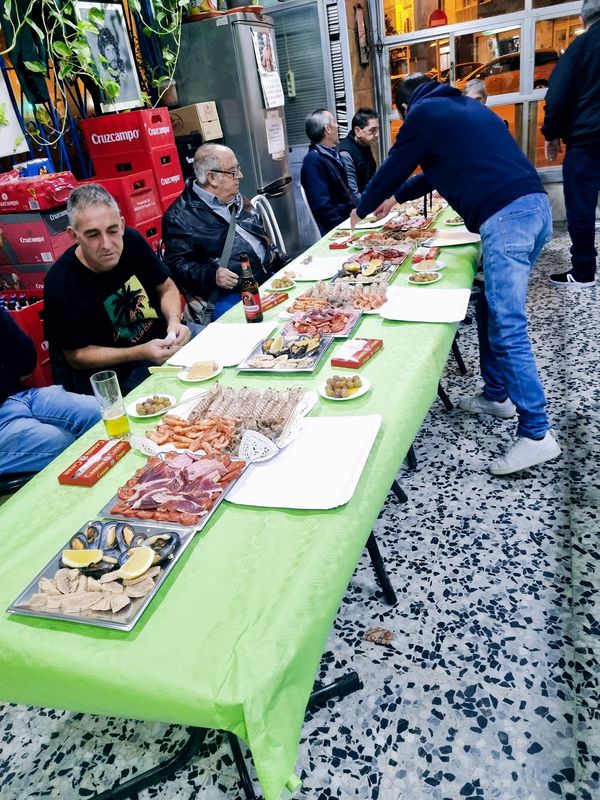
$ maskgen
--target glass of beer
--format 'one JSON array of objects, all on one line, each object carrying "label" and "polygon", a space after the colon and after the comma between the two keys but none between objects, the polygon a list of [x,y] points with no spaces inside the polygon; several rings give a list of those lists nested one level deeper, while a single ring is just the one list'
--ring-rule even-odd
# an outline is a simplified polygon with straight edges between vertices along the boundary
[{"label": "glass of beer", "polygon": [[102,418],[109,438],[114,439],[127,438],[130,434],[129,425],[118,380],[115,371],[106,370],[93,374],[90,379],[94,394],[99,405]]}]

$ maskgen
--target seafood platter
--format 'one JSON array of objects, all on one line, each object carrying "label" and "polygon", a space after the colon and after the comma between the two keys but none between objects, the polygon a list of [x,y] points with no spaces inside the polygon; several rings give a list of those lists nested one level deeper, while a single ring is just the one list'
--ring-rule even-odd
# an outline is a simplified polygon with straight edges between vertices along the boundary
[{"label": "seafood platter", "polygon": [[403,249],[397,248],[389,248],[385,249],[373,249],[365,250],[353,256],[344,263],[334,279],[352,284],[369,284],[374,282],[389,281],[401,263],[406,259],[410,252],[408,248]]},{"label": "seafood platter", "polygon": [[386,299],[386,291],[384,283],[374,283],[363,285],[338,281],[334,283],[326,283],[320,282],[310,287],[293,301],[286,311],[293,314],[318,309],[335,308],[333,309],[353,308],[363,313],[370,313],[382,306]]},{"label": "seafood platter", "polygon": [[100,514],[111,518],[129,521],[136,519],[148,524],[157,523],[178,529],[188,529],[201,530],[225,496],[228,490],[241,474],[245,466],[244,460],[235,460],[226,454],[203,455],[187,452],[169,452],[159,457],[150,457],[145,466],[138,469],[134,474],[101,509]]},{"label": "seafood platter", "polygon": [[142,524],[102,519],[97,519],[85,523],[7,609],[16,614],[77,622],[127,631],[131,630],[193,538],[193,528],[178,531]]},{"label": "seafood platter", "polygon": [[394,248],[407,249],[407,256],[415,245],[414,241],[407,237],[406,231],[375,231],[364,234],[354,244],[355,247],[359,247],[363,249],[373,249]]},{"label": "seafood platter", "polygon": [[186,418],[170,416],[165,418],[153,429],[146,431],[146,437],[162,448],[174,448],[194,452],[237,454],[244,435],[248,430],[266,437],[275,444],[279,444],[284,430],[292,424],[294,419],[308,413],[316,400],[313,394],[297,387],[281,391],[269,388],[262,390],[246,387],[236,389],[216,383],[211,389],[197,397],[195,404],[189,411]]},{"label": "seafood platter", "polygon": [[319,362],[324,356],[334,337],[318,333],[308,335],[286,336],[280,333],[265,339],[256,346],[238,365],[238,371],[305,372],[313,372]]},{"label": "seafood platter", "polygon": [[361,315],[361,311],[350,308],[335,309],[331,308],[317,308],[307,311],[296,313],[285,327],[283,331],[283,336],[299,334],[314,335],[318,333],[331,335],[338,338],[343,337],[348,337],[356,325]]},{"label": "seafood platter", "polygon": [[417,247],[412,256],[412,265],[417,264],[425,260],[430,260],[435,261],[438,257],[441,249],[437,246],[429,247],[422,245]]}]

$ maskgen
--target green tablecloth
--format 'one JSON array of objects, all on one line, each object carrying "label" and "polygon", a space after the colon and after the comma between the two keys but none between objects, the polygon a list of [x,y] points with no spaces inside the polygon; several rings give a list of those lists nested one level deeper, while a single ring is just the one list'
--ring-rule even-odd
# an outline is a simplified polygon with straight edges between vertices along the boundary
[{"label": "green tablecloth", "polygon": [[[372,382],[372,391],[350,403],[319,402],[312,415],[380,414],[384,421],[354,495],[346,506],[326,512],[275,510],[233,506],[225,502],[187,550],[136,627],[131,633],[4,614],[0,621],[0,697],[8,701],[100,714],[231,730],[249,744],[266,800],[276,800],[294,769],[305,708],[336,612],[380,509],[408,449],[436,395],[437,384],[453,340],[456,325],[385,322],[377,317],[363,317],[355,336],[383,338],[385,347],[360,370]],[[59,486],[55,476],[105,432],[98,425],[0,508],[0,607],[4,610],[82,523],[93,516],[145,459],[133,452],[128,454],[93,488]],[[313,376],[238,375],[230,368],[219,377],[223,384],[284,387],[297,384],[310,389],[334,372],[328,357]],[[444,281],[435,288],[470,287],[477,246],[446,248]],[[180,396],[187,387],[175,377],[155,374],[129,397],[159,390]],[[403,266],[395,282],[405,282],[411,267]],[[235,307],[225,319],[241,320],[241,308]],[[326,239],[311,249],[316,253],[328,252]],[[281,306],[266,313],[265,320],[277,320]],[[143,431],[148,423],[133,424],[134,430]]]}]

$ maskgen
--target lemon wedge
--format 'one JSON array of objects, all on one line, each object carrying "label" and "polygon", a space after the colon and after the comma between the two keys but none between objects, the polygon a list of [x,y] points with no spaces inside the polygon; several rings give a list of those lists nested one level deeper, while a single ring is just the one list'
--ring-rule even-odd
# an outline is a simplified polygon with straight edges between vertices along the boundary
[{"label": "lemon wedge", "polygon": [[62,556],[62,561],[65,566],[75,568],[82,568],[98,562],[103,558],[103,551],[99,549],[94,549],[74,550],[72,549],[63,551]]},{"label": "lemon wedge", "polygon": [[120,578],[127,579],[134,579],[144,574],[151,566],[155,556],[155,552],[152,548],[145,546],[141,546],[133,548],[133,554],[123,565],[118,572]]}]

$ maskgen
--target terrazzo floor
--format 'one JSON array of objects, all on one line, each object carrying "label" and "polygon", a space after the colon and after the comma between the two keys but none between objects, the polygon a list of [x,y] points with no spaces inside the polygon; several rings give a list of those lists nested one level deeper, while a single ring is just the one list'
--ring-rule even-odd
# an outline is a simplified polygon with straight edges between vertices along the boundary
[{"label": "terrazzo floor", "polygon": [[[515,422],[472,417],[435,402],[416,441],[417,470],[402,470],[398,477],[410,499],[402,505],[390,494],[375,529],[399,603],[386,607],[366,556],[362,559],[347,592],[328,643],[319,678],[326,683],[354,668],[365,686],[361,691],[307,715],[297,765],[304,784],[298,797],[385,800],[552,800],[596,800],[600,795],[600,645],[598,547],[600,508],[600,341],[599,288],[573,292],[550,287],[546,274],[568,268],[568,238],[559,231],[540,257],[532,279],[529,306],[531,332],[556,434],[564,450],[561,458],[515,477],[490,478],[486,463],[508,445],[514,432]],[[0,704],[0,796],[3,800],[87,798],[174,752],[185,733],[181,728]],[[210,734],[205,753],[169,783],[139,793],[139,798],[238,799],[241,793],[229,749],[218,734]],[[462,378],[451,360],[442,382],[453,400],[478,389],[475,325],[461,327],[460,345],[469,373]],[[364,631],[377,625],[393,632],[391,647],[364,641]]]}]

